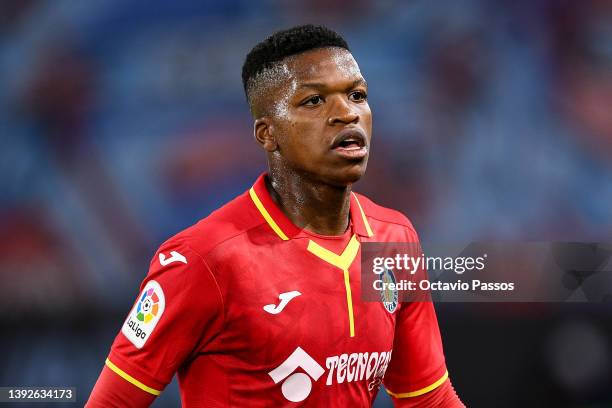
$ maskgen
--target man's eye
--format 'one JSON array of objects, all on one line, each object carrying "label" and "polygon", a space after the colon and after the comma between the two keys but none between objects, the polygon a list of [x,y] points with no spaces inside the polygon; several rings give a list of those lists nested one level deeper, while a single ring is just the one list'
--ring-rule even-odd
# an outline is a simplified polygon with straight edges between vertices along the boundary
[{"label": "man's eye", "polygon": [[319,105],[323,100],[320,95],[315,95],[311,97],[304,102],[304,105],[311,105],[309,106]]},{"label": "man's eye", "polygon": [[365,92],[361,91],[355,91],[349,94],[349,98],[350,100],[355,102],[359,102],[363,101],[367,99],[367,96]]}]

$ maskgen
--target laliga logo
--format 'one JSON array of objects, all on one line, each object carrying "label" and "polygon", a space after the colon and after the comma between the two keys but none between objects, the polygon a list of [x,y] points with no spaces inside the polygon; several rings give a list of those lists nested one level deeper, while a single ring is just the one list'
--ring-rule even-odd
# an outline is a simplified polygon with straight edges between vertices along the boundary
[{"label": "laliga logo", "polygon": [[138,349],[142,348],[160,319],[164,311],[165,305],[165,299],[163,291],[159,283],[154,280],[150,280],[145,286],[137,302],[128,316],[122,328],[122,332],[128,340],[130,340]]},{"label": "laliga logo", "polygon": [[[281,389],[283,396],[288,400],[294,402],[300,402],[308,397],[312,389],[312,382],[310,376],[316,381],[323,375],[324,369],[311,357],[301,348],[297,347],[295,351],[279,366],[268,373],[276,384],[284,380]],[[299,372],[293,373],[300,366],[307,374]]]},{"label": "laliga logo", "polygon": [[159,297],[155,291],[153,286],[146,291],[142,295],[140,301],[137,306],[137,319],[142,322],[147,323],[151,321],[153,317],[157,316],[159,309]]}]

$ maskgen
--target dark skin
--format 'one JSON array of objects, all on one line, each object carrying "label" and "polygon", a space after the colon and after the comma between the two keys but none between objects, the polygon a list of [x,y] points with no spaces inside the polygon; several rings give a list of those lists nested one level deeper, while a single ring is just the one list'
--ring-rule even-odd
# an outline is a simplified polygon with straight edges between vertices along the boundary
[{"label": "dark skin", "polygon": [[[268,88],[266,95],[253,102],[255,112],[264,112],[254,123],[255,138],[266,152],[269,169],[268,189],[273,199],[290,220],[297,226],[322,235],[342,235],[348,227],[351,185],[362,177],[366,169],[371,137],[372,116],[367,100],[367,86],[352,55],[346,50],[336,47],[311,50],[285,59],[287,76]],[[341,138],[348,139],[340,146],[335,146]],[[351,144],[354,138],[360,140]]]}]

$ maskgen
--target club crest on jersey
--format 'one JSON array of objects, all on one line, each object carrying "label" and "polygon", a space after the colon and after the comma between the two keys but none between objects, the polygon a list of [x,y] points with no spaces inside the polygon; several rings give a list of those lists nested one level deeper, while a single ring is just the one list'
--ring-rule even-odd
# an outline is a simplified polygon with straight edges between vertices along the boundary
[{"label": "club crest on jersey", "polygon": [[[385,308],[389,313],[393,313],[397,308],[399,295],[397,289],[395,289],[394,285],[386,285],[390,283],[396,284],[396,280],[393,271],[385,267],[385,271],[381,274],[380,278],[383,283],[383,287],[380,291],[381,300]],[[391,286],[393,289],[388,288]]]},{"label": "club crest on jersey", "polygon": [[163,291],[158,282],[151,280],[146,284],[137,301],[127,318],[121,330],[125,337],[138,348],[142,348],[150,336],[162,315],[165,307],[165,299]]}]

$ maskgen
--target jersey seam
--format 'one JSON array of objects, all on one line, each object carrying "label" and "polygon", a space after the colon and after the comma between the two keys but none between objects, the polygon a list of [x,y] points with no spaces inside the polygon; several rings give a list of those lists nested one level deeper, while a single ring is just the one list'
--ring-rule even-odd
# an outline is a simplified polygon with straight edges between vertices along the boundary
[{"label": "jersey seam", "polygon": [[221,330],[225,328],[226,323],[227,311],[224,298],[218,282],[213,272],[213,269],[205,259],[205,256],[213,251],[225,242],[245,234],[254,229],[267,224],[265,220],[253,226],[227,238],[217,243],[209,249],[203,254],[192,246],[188,241],[195,238],[193,234],[176,238],[176,242],[178,243],[182,242],[192,251],[198,256],[207,268],[209,273],[215,284],[218,294],[220,298],[223,312],[223,322]]},{"label": "jersey seam", "polygon": [[410,224],[405,224],[398,222],[386,220],[381,219],[371,215],[366,214],[366,217],[373,219],[377,221],[386,223],[391,224],[402,226],[407,228],[416,233],[416,231],[413,226],[409,225]]},{"label": "jersey seam", "polygon": [[226,320],[226,308],[224,298],[222,293],[218,282],[215,276],[209,263],[205,260],[204,256],[187,243],[185,241],[185,245],[199,257],[208,270],[208,272],[211,277],[212,278],[216,288],[221,301],[221,304],[223,312],[223,322],[222,326],[221,331],[225,328]]},{"label": "jersey seam", "polygon": [[[262,225],[268,225],[266,221],[264,221],[228,237],[222,240],[215,244],[204,253],[206,254],[202,254],[190,246],[193,251],[198,253],[198,255],[203,256],[207,255],[213,251],[218,247],[224,243],[230,240],[240,236],[249,232],[254,229],[259,227]],[[178,239],[185,241],[190,238],[196,238],[191,232],[190,235],[179,238]]]},{"label": "jersey seam", "polygon": [[[208,270],[208,272],[212,279],[217,289],[218,294],[220,298],[223,314],[223,322],[221,328],[218,330],[220,335],[225,329],[227,321],[227,311],[224,298],[218,282],[209,263],[206,260],[203,255],[186,242],[185,241],[185,245],[199,257]],[[228,239],[230,239],[238,236],[241,234],[238,234]],[[229,391],[227,395],[229,403]],[[246,232],[250,230],[245,231]]]}]

